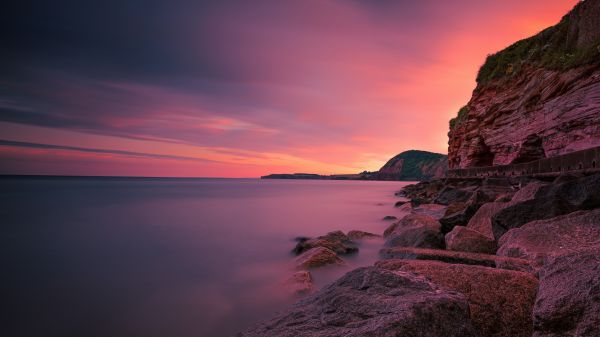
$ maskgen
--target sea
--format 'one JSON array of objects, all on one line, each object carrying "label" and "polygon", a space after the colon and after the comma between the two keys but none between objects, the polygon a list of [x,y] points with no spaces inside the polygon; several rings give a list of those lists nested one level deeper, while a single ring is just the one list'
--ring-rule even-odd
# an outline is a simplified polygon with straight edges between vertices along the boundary
[{"label": "sea", "polygon": [[[0,220],[1,302],[4,309],[0,319],[0,335],[5,336],[86,336],[168,337],[185,336],[231,336],[257,322],[266,319],[299,299],[284,283],[293,272],[293,249],[296,237],[314,237],[336,230],[361,230],[381,234],[390,223],[382,220],[385,215],[401,216],[401,211],[394,207],[395,193],[409,182],[307,180],[125,178],[105,177],[28,177],[4,176],[0,179]],[[317,268],[312,273],[316,287],[321,288],[355,267],[373,265],[382,242],[376,239],[361,241],[358,254],[344,257],[348,266]]]}]

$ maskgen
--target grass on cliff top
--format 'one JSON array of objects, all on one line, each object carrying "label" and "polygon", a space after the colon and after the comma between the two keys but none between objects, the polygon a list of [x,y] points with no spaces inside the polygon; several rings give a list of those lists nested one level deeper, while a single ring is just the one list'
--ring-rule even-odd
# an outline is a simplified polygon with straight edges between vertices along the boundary
[{"label": "grass on cliff top", "polygon": [[468,106],[464,105],[458,112],[457,117],[453,118],[449,121],[449,125],[451,130],[453,129],[461,123],[466,120],[467,115],[469,111],[469,110]]},{"label": "grass on cliff top", "polygon": [[477,77],[477,84],[484,84],[492,80],[519,73],[522,67],[527,64],[554,70],[564,70],[592,63],[600,58],[600,47],[594,44],[577,48],[572,38],[569,41],[569,22],[573,17],[567,13],[557,25],[548,28],[534,36],[517,42],[503,50],[487,57],[486,61],[479,71]]}]

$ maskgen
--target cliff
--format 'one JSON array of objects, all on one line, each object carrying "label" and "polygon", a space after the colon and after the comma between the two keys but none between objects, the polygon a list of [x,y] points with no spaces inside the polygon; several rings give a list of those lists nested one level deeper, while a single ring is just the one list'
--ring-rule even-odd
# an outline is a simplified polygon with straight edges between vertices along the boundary
[{"label": "cliff", "polygon": [[460,110],[457,117],[450,121],[448,159],[450,168],[461,168],[519,163],[560,155],[600,145],[600,0],[588,0],[580,3],[557,24],[530,38],[520,41],[497,53],[489,56],[477,75],[477,85],[468,104]]},{"label": "cliff", "polygon": [[443,177],[446,173],[448,167],[447,156],[442,154],[415,150],[409,150],[401,153],[391,159],[373,175],[376,180],[396,180],[417,181],[434,179]]}]

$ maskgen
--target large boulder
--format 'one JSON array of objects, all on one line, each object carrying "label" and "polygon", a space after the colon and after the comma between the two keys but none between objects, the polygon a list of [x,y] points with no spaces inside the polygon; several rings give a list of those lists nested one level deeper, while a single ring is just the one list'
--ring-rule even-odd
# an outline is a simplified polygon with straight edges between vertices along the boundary
[{"label": "large boulder", "polygon": [[538,265],[542,265],[547,256],[554,256],[594,246],[600,245],[600,208],[590,211],[580,211],[549,219],[533,221],[520,227],[509,230],[499,241],[499,247],[497,254],[502,256],[522,258],[534,261]]},{"label": "large boulder", "polygon": [[471,252],[477,253],[492,254],[496,253],[496,244],[495,240],[476,231],[463,226],[455,226],[451,232],[445,235],[445,245],[448,250]]},{"label": "large boulder", "polygon": [[534,181],[529,183],[515,193],[509,202],[492,202],[483,204],[470,219],[466,227],[473,230],[477,231],[490,238],[496,240],[504,233],[496,233],[493,222],[494,216],[508,207],[532,199],[540,189],[547,184],[538,181]]},{"label": "large boulder", "polygon": [[447,206],[438,204],[419,204],[418,206],[414,206],[411,211],[413,213],[419,214],[426,215],[435,219],[439,219],[443,217],[445,213]]},{"label": "large boulder", "polygon": [[310,249],[317,247],[324,247],[333,251],[338,254],[348,254],[357,252],[359,247],[346,235],[340,231],[335,231],[316,238],[300,238],[293,250],[294,253],[298,255]]},{"label": "large boulder", "polygon": [[384,248],[379,251],[380,258],[385,259],[423,260],[435,260],[449,263],[460,264],[475,265],[527,272],[533,273],[535,271],[530,260],[500,256],[488,254],[475,253],[445,250],[404,247],[396,247],[394,248]]},{"label": "large boulder", "polygon": [[465,202],[470,199],[474,192],[477,186],[470,186],[462,188],[458,188],[453,186],[445,186],[439,193],[435,199],[434,198],[434,203],[445,205],[448,205],[455,202]]},{"label": "large boulder", "polygon": [[320,267],[328,265],[345,265],[345,262],[333,251],[327,248],[323,247],[315,247],[303,253],[295,259],[294,263],[297,269],[306,269]]},{"label": "large boulder", "polygon": [[412,273],[386,270],[375,267],[365,267],[351,271],[335,282],[295,304],[290,308],[277,314],[275,318],[258,324],[237,336],[286,337],[353,336],[357,337],[368,336],[394,337],[399,336],[440,337],[463,337],[476,336],[471,322],[468,303],[462,294],[441,288],[422,277]]},{"label": "large boulder", "polygon": [[492,220],[494,232],[497,238],[512,228],[517,228],[528,222],[535,220],[547,219],[579,210],[586,210],[600,207],[600,174],[595,174],[557,184],[553,184],[541,187],[532,199],[521,202],[512,202],[512,204],[494,215]]},{"label": "large boulder", "polygon": [[534,337],[590,336],[600,336],[600,245],[589,249],[549,258],[548,263],[539,271],[540,280],[538,293],[533,312],[534,318]]},{"label": "large boulder", "polygon": [[439,222],[430,216],[419,214],[410,214],[388,227],[384,233],[386,240],[385,246],[390,247],[409,247],[432,248],[443,248],[443,236],[440,230],[440,226]]},{"label": "large boulder", "polygon": [[510,336],[519,337],[531,335],[533,327],[531,315],[538,282],[534,276],[528,273],[472,265],[452,264],[436,261],[385,260],[375,264],[382,268],[410,272],[424,276],[436,284],[461,293],[465,295],[469,303],[473,324],[480,336],[495,337],[506,337]]}]

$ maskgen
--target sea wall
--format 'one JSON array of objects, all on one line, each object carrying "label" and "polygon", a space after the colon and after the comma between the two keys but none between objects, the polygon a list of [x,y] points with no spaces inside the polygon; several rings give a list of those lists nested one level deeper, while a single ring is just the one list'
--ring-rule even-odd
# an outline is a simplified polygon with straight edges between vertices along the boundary
[{"label": "sea wall", "polygon": [[546,158],[526,163],[480,167],[461,169],[455,169],[449,170],[447,176],[450,178],[467,178],[490,177],[515,176],[553,176],[568,172],[581,172],[588,173],[600,171],[600,146],[550,158]]}]

